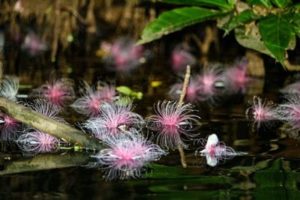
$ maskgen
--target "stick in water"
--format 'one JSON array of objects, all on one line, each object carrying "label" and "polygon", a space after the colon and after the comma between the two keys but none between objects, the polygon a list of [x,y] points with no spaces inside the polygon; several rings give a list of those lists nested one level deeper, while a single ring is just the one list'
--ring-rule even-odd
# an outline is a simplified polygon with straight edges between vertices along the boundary
[{"label": "stick in water", "polygon": [[[187,88],[189,83],[191,72],[190,66],[188,65],[187,64],[185,75],[183,84],[182,89],[182,93],[181,91],[180,97],[178,102],[177,107],[180,107],[184,102],[184,98],[186,94]],[[185,156],[185,154],[183,148],[181,144],[178,144],[178,148],[177,146],[180,155],[181,163],[182,167],[185,168],[187,167]]]}]

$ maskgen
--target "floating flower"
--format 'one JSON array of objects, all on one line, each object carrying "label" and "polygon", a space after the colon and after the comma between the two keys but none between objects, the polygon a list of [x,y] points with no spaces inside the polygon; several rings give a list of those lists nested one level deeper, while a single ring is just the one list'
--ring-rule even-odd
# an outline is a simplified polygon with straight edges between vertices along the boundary
[{"label": "floating flower", "polygon": [[143,118],[139,115],[131,111],[132,109],[132,103],[125,105],[116,104],[112,103],[104,103],[100,109],[101,115],[98,117],[90,119],[84,124],[84,127],[91,130],[97,138],[104,140],[108,137],[120,135],[123,131],[121,127],[132,128],[140,129],[144,123]]},{"label": "floating flower", "polygon": [[191,65],[191,66],[195,64],[196,63],[196,59],[195,58],[192,54],[185,50],[181,47],[176,47],[172,52],[171,58],[171,62],[172,68],[175,72],[180,72],[185,70],[187,65]]},{"label": "floating flower", "polygon": [[16,141],[20,149],[23,151],[31,153],[42,153],[51,152],[57,150],[57,149],[59,145],[59,139],[56,138],[52,136],[39,131],[33,131],[20,135],[19,137]]},{"label": "floating flower", "polygon": [[[29,128],[23,132],[25,132],[25,133],[19,136],[17,140],[16,141],[18,145],[21,150],[30,153],[43,153],[55,151],[57,150],[60,143],[59,139],[55,137],[37,130],[30,128]],[[32,109],[54,120],[61,121],[59,122],[64,122],[64,120],[56,115],[60,112],[58,107],[43,100],[35,100],[33,104],[31,105]]]},{"label": "floating flower", "polygon": [[74,97],[73,82],[68,79],[61,79],[59,80],[47,83],[34,90],[32,94],[33,96],[37,96],[42,98],[55,105],[58,106],[62,107],[66,102],[72,100]]},{"label": "floating flower", "polygon": [[2,81],[0,85],[0,96],[3,97],[4,97],[10,100],[15,101],[17,100],[17,95],[19,87],[19,82],[18,78],[14,77],[5,77]]},{"label": "floating flower", "polygon": [[249,108],[246,111],[246,115],[248,118],[252,118],[257,125],[259,128],[261,123],[270,121],[278,119],[277,118],[277,110],[271,102],[263,102],[263,101],[260,97],[254,96],[253,99],[253,105]]},{"label": "floating flower", "polygon": [[117,98],[117,94],[114,86],[111,86],[107,85],[98,90],[94,90],[90,88],[88,88],[86,94],[80,98],[75,101],[71,106],[77,112],[85,115],[94,117],[99,115],[100,113],[100,107],[103,103],[108,102],[112,102]]},{"label": "floating flower", "polygon": [[99,153],[94,156],[98,161],[98,164],[105,167],[106,171],[106,178],[110,180],[118,178],[119,179],[136,178],[141,176],[141,172],[144,166],[150,163],[150,162],[158,160],[162,156],[166,154],[157,144],[153,144],[142,136],[138,134],[136,130],[130,130],[130,133],[123,134],[118,137],[112,137],[108,138],[105,142],[108,146],[108,148],[102,149]]},{"label": "floating flower", "polygon": [[192,138],[196,135],[191,134],[193,127],[194,123],[197,123],[199,118],[197,115],[192,114],[193,110],[191,104],[177,105],[177,102],[167,101],[162,101],[164,102],[159,102],[154,106],[156,114],[151,116],[147,120],[147,127],[151,130],[158,132],[157,140],[160,145],[166,148],[176,149],[180,145],[186,147],[181,137],[184,136],[187,138]]},{"label": "floating flower", "polygon": [[210,134],[208,138],[204,149],[200,151],[200,153],[201,155],[206,157],[207,165],[214,167],[221,161],[224,160],[232,158],[238,154],[230,147],[227,147],[224,143],[220,142],[216,134]]}]

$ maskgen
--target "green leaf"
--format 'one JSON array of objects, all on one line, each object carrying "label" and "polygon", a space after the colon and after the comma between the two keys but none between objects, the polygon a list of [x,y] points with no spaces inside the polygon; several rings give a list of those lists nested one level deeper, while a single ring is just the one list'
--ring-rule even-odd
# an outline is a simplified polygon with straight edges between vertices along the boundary
[{"label": "green leaf", "polygon": [[[249,28],[242,27],[236,28],[235,31],[235,37],[238,43],[243,46],[257,51],[261,53],[266,54],[274,58],[273,54],[266,48],[265,44],[261,41],[261,37],[258,29],[256,25],[255,26],[254,24],[249,27],[247,26]],[[246,31],[246,29],[250,29],[252,31],[250,32]]]},{"label": "green leaf", "polygon": [[247,1],[249,4],[256,5],[262,5],[269,8],[273,6],[272,5],[270,1],[271,0],[249,0]]},{"label": "green leaf", "polygon": [[288,48],[290,43],[293,39],[294,35],[294,30],[292,25],[285,17],[278,15],[271,15],[266,18],[262,20],[258,23],[259,31],[261,35],[262,39],[264,43],[267,48],[277,60],[283,63],[285,59],[285,55],[286,51]]},{"label": "green leaf", "polygon": [[233,17],[222,27],[221,28],[225,30],[226,34],[237,27],[243,25],[252,21],[259,18],[258,16],[254,14],[252,10],[246,10]]},{"label": "green leaf", "polygon": [[216,7],[225,10],[233,9],[233,4],[230,3],[226,0],[190,0],[186,1],[180,0],[160,0],[161,2],[166,3],[177,4],[193,6],[199,6]]},{"label": "green leaf", "polygon": [[188,26],[190,26],[206,20],[214,18],[223,14],[223,12],[197,7],[183,7],[185,8],[172,9],[174,10],[164,12],[156,19],[148,24],[144,29],[140,40],[138,44],[146,43],[162,37],[163,36],[182,29]]},{"label": "green leaf", "polygon": [[292,3],[291,0],[272,0],[272,3],[276,6],[280,8],[283,8],[287,6]]}]

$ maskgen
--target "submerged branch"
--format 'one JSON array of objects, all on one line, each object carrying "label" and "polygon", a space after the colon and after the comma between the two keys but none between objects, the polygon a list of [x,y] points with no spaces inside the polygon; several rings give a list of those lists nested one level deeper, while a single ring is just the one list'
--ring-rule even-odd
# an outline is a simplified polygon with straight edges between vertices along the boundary
[{"label": "submerged branch", "polygon": [[2,97],[0,97],[0,109],[4,111],[4,112],[18,121],[44,132],[54,136],[65,140],[71,143],[77,144],[83,147],[94,150],[100,150],[102,147],[101,143],[97,140],[89,136],[81,131],[74,128],[68,125],[54,120],[35,111],[31,109]]},{"label": "submerged branch", "polygon": [[[187,64],[186,71],[183,84],[182,91],[177,105],[178,107],[181,106],[184,102],[184,100],[186,93],[190,78],[191,74],[191,70],[189,64],[188,66]],[[185,158],[185,154],[181,144],[177,144],[179,145],[177,147],[180,155],[181,163],[182,167],[185,168],[187,167],[186,159]]]}]

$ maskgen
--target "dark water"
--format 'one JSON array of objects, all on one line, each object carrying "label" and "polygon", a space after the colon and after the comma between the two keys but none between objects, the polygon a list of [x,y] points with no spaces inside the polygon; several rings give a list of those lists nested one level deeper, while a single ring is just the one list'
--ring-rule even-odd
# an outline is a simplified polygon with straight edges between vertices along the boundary
[{"label": "dark water", "polygon": [[[85,167],[90,161],[86,152],[73,152],[50,155],[40,155],[33,158],[17,154],[0,153],[1,174],[0,179],[0,199],[140,199],[277,199],[300,199],[300,191],[299,152],[300,148],[298,140],[289,138],[288,133],[281,129],[282,123],[274,123],[263,126],[259,129],[253,127],[251,122],[245,118],[245,111],[252,99],[252,96],[260,94],[280,103],[281,97],[277,91],[282,85],[276,83],[275,79],[266,81],[268,85],[262,80],[257,80],[258,84],[253,84],[253,94],[247,93],[224,98],[219,105],[209,106],[203,104],[198,106],[202,121],[202,125],[199,131],[201,138],[215,132],[228,145],[233,147],[236,151],[247,152],[247,155],[237,156],[213,168],[206,165],[204,158],[194,156],[194,151],[198,148],[197,144],[191,144],[191,148],[187,152],[187,160],[189,167],[184,170],[180,165],[178,152],[172,152],[157,163],[151,165],[145,169],[144,177],[134,180],[124,180],[106,181],[103,177],[103,172],[99,169]],[[50,170],[33,171],[38,168],[55,168]],[[154,100],[147,96],[143,103]],[[17,173],[20,168],[23,173]],[[138,111],[141,101],[137,106]]]}]

